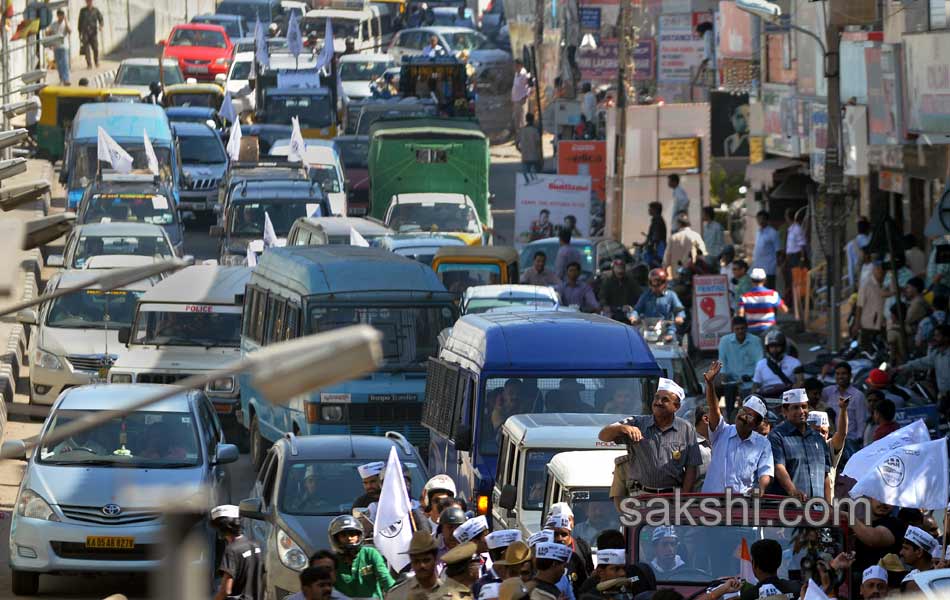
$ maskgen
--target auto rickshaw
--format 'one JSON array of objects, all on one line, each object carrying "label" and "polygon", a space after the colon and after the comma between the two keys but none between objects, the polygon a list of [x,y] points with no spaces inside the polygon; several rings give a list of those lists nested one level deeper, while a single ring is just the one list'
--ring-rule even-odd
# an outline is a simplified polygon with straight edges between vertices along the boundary
[{"label": "auto rickshaw", "polygon": [[65,137],[80,106],[88,102],[128,101],[135,102],[141,100],[141,91],[129,88],[96,88],[72,86],[48,86],[39,91],[41,114],[33,133],[37,146],[37,156],[53,162],[60,159],[65,155]]},{"label": "auto rickshaw", "polygon": [[165,87],[163,93],[163,103],[165,107],[205,107],[219,110],[225,94],[224,89],[216,83],[186,83],[184,84],[175,84]]},{"label": "auto rickshaw", "polygon": [[499,246],[444,246],[436,252],[432,262],[432,266],[445,287],[460,299],[468,287],[479,285],[512,284],[518,283],[520,274],[518,253],[514,248]]}]

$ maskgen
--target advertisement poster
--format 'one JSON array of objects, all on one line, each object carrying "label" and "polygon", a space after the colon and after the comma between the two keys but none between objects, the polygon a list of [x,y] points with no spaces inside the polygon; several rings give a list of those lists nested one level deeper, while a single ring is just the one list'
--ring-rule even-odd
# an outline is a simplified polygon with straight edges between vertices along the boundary
[{"label": "advertisement poster", "polygon": [[703,40],[694,33],[694,13],[683,13],[681,14],[665,14],[660,16],[658,44],[658,57],[657,80],[664,83],[672,83],[689,84],[695,72],[703,60],[704,46]]},{"label": "advertisement poster", "polygon": [[694,345],[701,350],[717,350],[720,337],[731,332],[731,321],[728,291],[728,279],[726,275],[695,275],[693,279],[693,305],[692,333]]},{"label": "advertisement poster", "polygon": [[566,140],[558,142],[558,151],[557,155],[558,163],[558,174],[565,175],[587,175],[591,177],[594,195],[600,202],[604,202],[606,197],[606,182],[607,162],[606,141]]},{"label": "advertisement poster", "polygon": [[826,105],[812,102],[810,138],[810,143],[811,151],[810,155],[811,175],[814,180],[818,182],[823,182],[825,173],[825,150],[827,146],[827,138],[828,116]]},{"label": "advertisement poster", "polygon": [[712,156],[725,158],[748,157],[750,152],[749,143],[749,106],[747,94],[734,94],[726,92],[711,92],[710,96],[711,108],[711,150]]},{"label": "advertisement poster", "polygon": [[900,144],[903,134],[900,82],[900,45],[884,44],[882,46],[865,48],[865,62],[867,71],[868,123],[869,143],[873,145]]},{"label": "advertisement poster", "polygon": [[591,176],[578,176],[542,174],[535,176],[528,182],[519,173],[516,177],[515,219],[515,245],[519,248],[533,240],[556,236],[566,217],[575,217],[577,235],[584,237],[590,233],[591,191]]},{"label": "advertisement poster", "polygon": [[731,59],[752,60],[756,58],[756,35],[753,35],[753,16],[738,8],[735,2],[729,1],[719,1],[719,8],[718,59]]},{"label": "advertisement poster", "polygon": [[950,53],[950,42],[945,36],[929,34],[907,35],[904,39],[906,85],[906,106],[909,110],[907,127],[910,131],[920,133],[945,133],[950,130],[950,68],[947,63],[947,57]]},{"label": "advertisement poster", "polygon": [[639,81],[648,80],[652,80],[655,75],[654,69],[655,45],[655,41],[651,38],[639,40],[633,50],[634,70],[633,79]]},{"label": "advertisement poster", "polygon": [[582,81],[590,81],[593,86],[616,83],[618,66],[619,42],[615,39],[601,39],[596,49],[578,48],[576,56],[577,64],[581,72]]}]

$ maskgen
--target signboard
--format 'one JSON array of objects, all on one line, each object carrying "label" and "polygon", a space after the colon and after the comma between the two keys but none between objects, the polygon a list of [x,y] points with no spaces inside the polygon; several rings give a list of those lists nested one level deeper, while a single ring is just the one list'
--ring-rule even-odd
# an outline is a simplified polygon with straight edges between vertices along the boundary
[{"label": "signboard", "polygon": [[590,81],[594,87],[605,84],[615,84],[617,80],[619,48],[619,42],[615,39],[601,39],[596,49],[578,48],[576,55],[577,64],[581,72],[581,80]]},{"label": "signboard", "polygon": [[867,109],[864,105],[845,106],[845,116],[843,122],[843,145],[845,153],[844,160],[844,174],[848,176],[867,176],[869,172],[868,156]]},{"label": "signboard", "polygon": [[757,58],[755,51],[758,32],[753,36],[752,15],[738,8],[734,1],[719,1],[719,8],[718,59],[733,59],[752,60]]},{"label": "signboard", "polygon": [[939,413],[936,405],[932,405],[911,407],[897,409],[895,417],[895,421],[903,427],[912,423],[920,419],[924,419],[929,429],[938,429],[939,425]]},{"label": "signboard", "polygon": [[693,171],[698,171],[700,167],[700,138],[674,138],[660,139],[658,145],[658,170]]},{"label": "signboard", "polygon": [[903,173],[886,170],[880,170],[879,172],[878,187],[880,190],[890,192],[902,194],[904,192],[903,187]]},{"label": "signboard", "polygon": [[907,77],[906,88],[908,115],[908,129],[913,132],[950,134],[950,64],[946,61],[950,53],[950,40],[942,33],[932,33],[907,35],[903,37],[905,49],[905,72]]},{"label": "signboard", "polygon": [[694,33],[694,22],[693,13],[683,13],[679,14],[663,14],[659,18],[658,54],[657,80],[666,83],[690,84],[695,71],[703,61],[704,47],[703,40]]},{"label": "signboard", "polygon": [[809,144],[811,148],[810,158],[811,176],[817,182],[824,182],[827,139],[828,117],[827,109],[826,105],[815,102],[811,104],[811,109],[810,120],[811,124]]},{"label": "signboard", "polygon": [[879,47],[865,47],[865,63],[867,71],[868,119],[868,127],[869,143],[875,145],[893,145],[900,144],[903,137],[903,109],[901,99],[901,78],[900,45],[884,44]]},{"label": "signboard", "polygon": [[764,147],[764,138],[760,136],[754,136],[749,138],[749,152],[750,164],[758,163],[763,161],[765,156]]},{"label": "signboard", "polygon": [[582,30],[599,31],[601,27],[601,9],[597,7],[580,6],[578,9],[581,26]]},{"label": "signboard", "polygon": [[607,162],[606,141],[566,140],[559,142],[557,155],[558,165],[558,174],[565,175],[590,175],[592,182],[592,186],[595,197],[601,202],[605,202],[606,196],[606,182]]},{"label": "signboard", "polygon": [[728,291],[728,280],[727,275],[694,275],[693,280],[693,315],[691,332],[695,346],[701,350],[714,350],[718,348],[719,338],[731,332],[731,321]]},{"label": "signboard", "polygon": [[515,245],[519,248],[530,241],[555,236],[565,217],[570,216],[575,218],[578,235],[582,237],[590,232],[591,190],[591,176],[578,176],[543,174],[535,175],[529,182],[520,174],[516,174],[515,221]]},{"label": "signboard", "polygon": [[800,154],[800,149],[798,133],[798,104],[793,87],[782,85],[763,85],[762,90],[762,100],[765,140],[765,148],[767,152],[788,157],[797,158]]},{"label": "signboard", "polygon": [[633,79],[637,81],[648,80],[652,80],[655,76],[655,72],[654,68],[655,62],[655,40],[650,38],[639,40],[633,50],[634,71],[633,75]]},{"label": "signboard", "polygon": [[747,94],[734,94],[726,92],[710,92],[711,134],[711,152],[714,157],[732,158],[749,156],[749,107]]}]

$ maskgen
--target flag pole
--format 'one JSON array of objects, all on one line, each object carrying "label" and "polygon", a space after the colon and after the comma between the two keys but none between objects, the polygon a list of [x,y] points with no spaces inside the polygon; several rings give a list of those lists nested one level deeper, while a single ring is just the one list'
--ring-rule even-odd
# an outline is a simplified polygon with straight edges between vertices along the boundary
[{"label": "flag pole", "polygon": [[946,560],[947,547],[948,537],[948,525],[950,525],[950,503],[945,510],[943,526],[942,545],[942,552],[939,560]]}]

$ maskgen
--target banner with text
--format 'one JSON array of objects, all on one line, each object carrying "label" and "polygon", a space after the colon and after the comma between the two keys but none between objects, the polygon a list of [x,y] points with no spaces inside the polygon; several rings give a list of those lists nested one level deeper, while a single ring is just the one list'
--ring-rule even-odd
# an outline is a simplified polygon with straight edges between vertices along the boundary
[{"label": "banner with text", "polygon": [[591,185],[591,176],[541,174],[528,181],[519,173],[516,180],[515,217],[515,246],[520,247],[529,242],[538,239],[555,236],[567,216],[575,217],[577,234],[582,237],[589,234],[592,190]]},{"label": "banner with text", "polygon": [[595,196],[600,202],[604,202],[606,197],[606,188],[607,154],[605,141],[568,140],[558,142],[558,174],[565,175],[589,175],[592,179],[592,186]]}]

